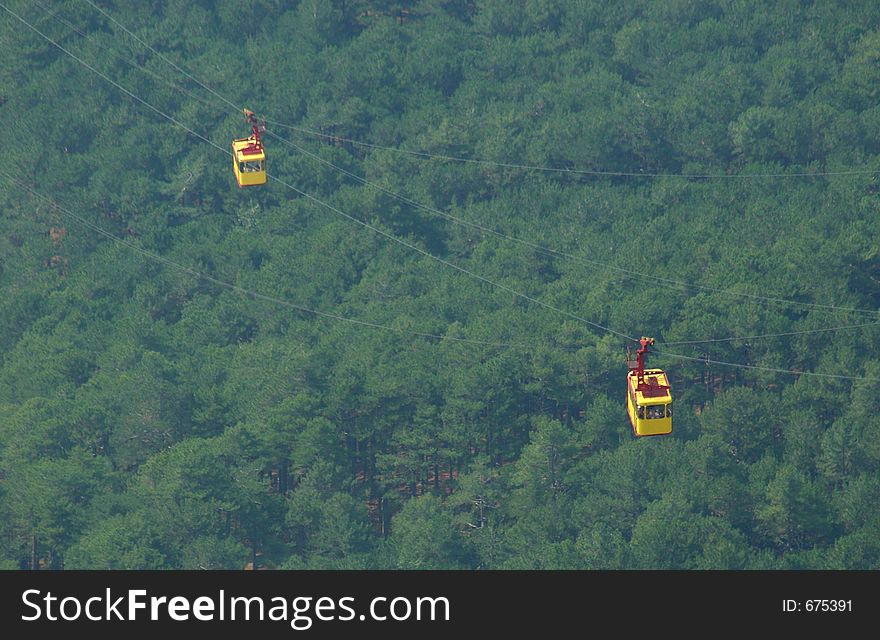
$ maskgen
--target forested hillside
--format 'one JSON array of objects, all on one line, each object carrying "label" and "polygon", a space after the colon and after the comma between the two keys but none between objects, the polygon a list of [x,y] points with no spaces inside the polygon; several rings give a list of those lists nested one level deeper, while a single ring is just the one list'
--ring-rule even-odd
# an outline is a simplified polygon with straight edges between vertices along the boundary
[{"label": "forested hillside", "polygon": [[[880,3],[716,1],[381,0],[219,1],[4,0],[0,12],[0,109],[7,158],[0,170],[0,568],[218,568],[707,569],[880,568],[880,326]],[[658,340],[653,364],[670,373],[676,411],[671,436],[636,439],[627,419],[624,344],[643,335]],[[249,135],[241,106],[267,119],[268,185],[239,189],[228,153],[231,140]]]}]

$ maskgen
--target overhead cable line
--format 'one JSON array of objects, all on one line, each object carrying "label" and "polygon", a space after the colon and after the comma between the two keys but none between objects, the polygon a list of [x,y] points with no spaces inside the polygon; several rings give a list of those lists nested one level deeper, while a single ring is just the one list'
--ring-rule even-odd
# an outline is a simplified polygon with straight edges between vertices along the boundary
[{"label": "overhead cable line", "polygon": [[[442,259],[350,215],[304,192],[274,176],[269,177],[305,197],[389,239],[402,244],[428,257],[515,295],[605,331],[633,341],[637,339],[612,329],[595,323],[499,284]],[[229,155],[230,153],[209,139],[194,131],[178,120],[162,111],[111,79],[68,50],[15,13],[0,2],[0,7],[63,52],[93,72],[131,97],[198,138]],[[802,371],[795,371],[756,365],[740,364],[689,356],[665,351],[661,353],[668,357],[711,364],[794,375],[803,375],[837,379],[856,380],[876,380],[860,376],[850,376]],[[225,282],[223,286],[232,286],[241,291],[245,290]],[[379,328],[384,326],[358,322]],[[260,293],[256,295],[268,299],[272,299]],[[429,334],[423,334],[432,337],[439,337]],[[217,280],[207,276],[212,281]]]},{"label": "overhead cable line", "polygon": [[[398,152],[426,158],[467,163],[474,163],[515,169],[573,174],[618,177],[678,178],[697,179],[746,179],[769,178],[824,177],[847,175],[869,175],[879,173],[871,169],[812,172],[735,174],[684,173],[658,173],[639,171],[628,172],[595,170],[582,170],[515,163],[509,163],[408,150],[396,147],[384,146],[318,132],[309,129],[288,124],[264,117],[265,121],[269,124],[323,138],[341,141],[369,148]],[[178,71],[229,105],[240,111],[243,107],[232,102],[193,76],[138,36],[91,0],[83,0],[118,27],[169,64]]]},{"label": "overhead cable line", "polygon": [[748,336],[735,336],[723,338],[711,338],[699,340],[675,341],[666,341],[657,343],[667,346],[689,345],[751,340],[800,335],[835,331],[867,327],[880,325],[880,320],[866,323],[843,325],[832,327],[778,333],[764,334]]},{"label": "overhead cable line", "polygon": [[775,173],[727,174],[691,173],[669,173],[599,170],[574,169],[496,161],[447,155],[413,150],[397,147],[385,146],[320,132],[298,126],[282,123],[265,117],[266,122],[275,126],[330,140],[343,142],[362,147],[401,153],[428,159],[435,159],[449,162],[470,163],[509,169],[546,172],[575,175],[615,177],[670,178],[695,179],[769,179],[825,177],[855,175],[870,175],[880,173],[880,171],[872,169],[841,170],[835,171]]},{"label": "overhead cable line", "polygon": [[[464,219],[423,204],[376,184],[321,157],[304,149],[289,140],[269,131],[267,134],[305,155],[319,161],[369,187],[380,190],[388,195],[417,208],[440,216],[456,224],[464,225],[481,231],[531,248],[549,255],[562,257],[586,264],[618,272],[628,277],[650,281],[669,288],[684,290],[699,290],[735,298],[754,300],[763,303],[802,307],[834,313],[853,313],[877,316],[880,311],[826,304],[804,302],[771,296],[735,291],[672,279],[645,273],[586,258],[524,240]],[[84,0],[117,26],[176,70],[237,111],[241,111],[242,107],[231,101],[190,73],[153,47],[90,0]],[[296,128],[266,118],[266,122],[294,129]]]},{"label": "overhead cable line", "polygon": [[707,356],[703,357],[688,356],[671,352],[655,350],[654,353],[668,357],[689,361],[705,363],[707,366],[714,365],[754,370],[798,376],[805,376],[854,381],[863,380],[873,382],[880,382],[880,378],[876,378],[863,376],[855,376],[839,374],[830,374],[818,372],[794,370],[755,365],[728,362],[719,360],[715,360]]},{"label": "overhead cable line", "polygon": [[132,242],[113,233],[78,215],[56,201],[42,194],[1,170],[0,176],[16,186],[25,190],[33,196],[50,204],[63,214],[82,225],[111,240],[120,244],[153,261],[252,298],[277,304],[294,310],[328,319],[401,334],[406,334],[441,341],[449,341],[484,346],[511,348],[519,348],[531,345],[486,341],[415,331],[367,321],[309,308],[284,299],[258,292],[215,277],[143,248]]},{"label": "overhead cable line", "polygon": [[578,262],[618,272],[629,278],[647,280],[676,290],[693,289],[733,297],[750,299],[765,303],[771,303],[787,306],[796,306],[838,313],[843,312],[876,315],[880,312],[873,310],[797,301],[788,299],[734,291],[656,276],[583,257],[528,241],[453,215],[431,206],[420,203],[406,196],[397,193],[337,165],[277,134],[267,130],[267,135],[289,146],[304,155],[324,164],[364,185],[380,191],[400,201],[453,222],[533,249],[548,255],[565,258]]},{"label": "overhead cable line", "polygon": [[50,18],[54,19],[65,25],[84,39],[89,41],[99,48],[109,53],[118,59],[136,68],[169,87],[209,107],[215,107],[216,103],[205,99],[191,91],[181,86],[164,76],[131,59],[121,55],[116,51],[98,41],[84,32],[75,25],[60,14],[60,10],[56,11],[52,11],[40,3],[33,0],[33,4],[48,14]]},{"label": "overhead cable line", "polygon": [[134,39],[176,70],[222,101],[233,108],[240,113],[244,107],[230,101],[224,96],[208,86],[179,66],[172,60],[157,50],[130,30],[99,6],[90,0],[82,0],[92,7]]},{"label": "overhead cable line", "polygon": [[[636,339],[624,333],[589,320],[571,312],[561,309],[500,283],[494,281],[437,256],[373,225],[349,214],[273,175],[268,177],[307,199],[387,239],[457,271],[525,300],[608,333],[622,337],[632,341]],[[0,5],[3,9],[60,50],[112,85],[184,130],[226,154],[231,156],[231,152],[205,137],[170,115],[141,98],[71,52],[2,4]]]}]

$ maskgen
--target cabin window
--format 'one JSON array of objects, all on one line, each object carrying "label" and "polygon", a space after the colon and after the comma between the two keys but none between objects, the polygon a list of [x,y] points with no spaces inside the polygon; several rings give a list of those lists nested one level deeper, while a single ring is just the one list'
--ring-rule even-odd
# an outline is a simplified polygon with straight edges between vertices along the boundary
[{"label": "cabin window", "polygon": [[666,417],[671,418],[672,416],[672,405],[671,403],[666,405]]},{"label": "cabin window", "polygon": [[647,407],[647,419],[660,419],[665,417],[665,405],[652,405]]},{"label": "cabin window", "polygon": [[258,172],[263,170],[263,161],[252,161],[250,162],[243,162],[239,164],[240,172],[244,173],[251,172]]},{"label": "cabin window", "polygon": [[641,405],[637,405],[637,415],[639,419],[645,419],[645,407]]}]

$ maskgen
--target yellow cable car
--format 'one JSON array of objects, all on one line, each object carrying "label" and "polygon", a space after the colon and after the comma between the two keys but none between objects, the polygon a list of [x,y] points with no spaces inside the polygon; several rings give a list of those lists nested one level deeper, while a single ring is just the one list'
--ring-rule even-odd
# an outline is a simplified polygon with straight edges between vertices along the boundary
[{"label": "yellow cable car", "polygon": [[628,348],[627,351],[627,362],[629,370],[627,377],[627,409],[634,435],[639,436],[666,435],[672,433],[672,395],[666,373],[660,369],[644,369],[644,356],[649,353],[648,347],[654,344],[654,339],[642,337],[634,361]]},{"label": "yellow cable car", "polygon": [[267,180],[265,151],[262,143],[261,132],[265,131],[265,125],[258,124],[255,114],[245,107],[244,112],[247,122],[252,125],[252,135],[247,138],[233,140],[232,144],[234,173],[239,187],[254,186],[266,184]]}]

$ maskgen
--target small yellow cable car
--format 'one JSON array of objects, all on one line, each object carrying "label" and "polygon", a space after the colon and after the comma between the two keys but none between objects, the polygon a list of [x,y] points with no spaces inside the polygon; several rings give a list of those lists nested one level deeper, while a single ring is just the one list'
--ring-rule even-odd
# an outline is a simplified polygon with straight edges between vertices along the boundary
[{"label": "small yellow cable car", "polygon": [[672,395],[666,373],[660,369],[644,369],[644,358],[649,352],[648,347],[654,344],[654,338],[641,337],[640,346],[633,359],[629,348],[627,348],[627,362],[629,370],[627,377],[627,409],[634,435],[639,436],[666,435],[672,433]]},{"label": "small yellow cable car", "polygon": [[233,140],[232,144],[234,173],[239,187],[254,186],[266,184],[267,180],[265,151],[262,142],[261,133],[265,131],[265,124],[259,124],[254,113],[245,108],[244,113],[247,121],[252,127],[252,135],[247,138]]}]

